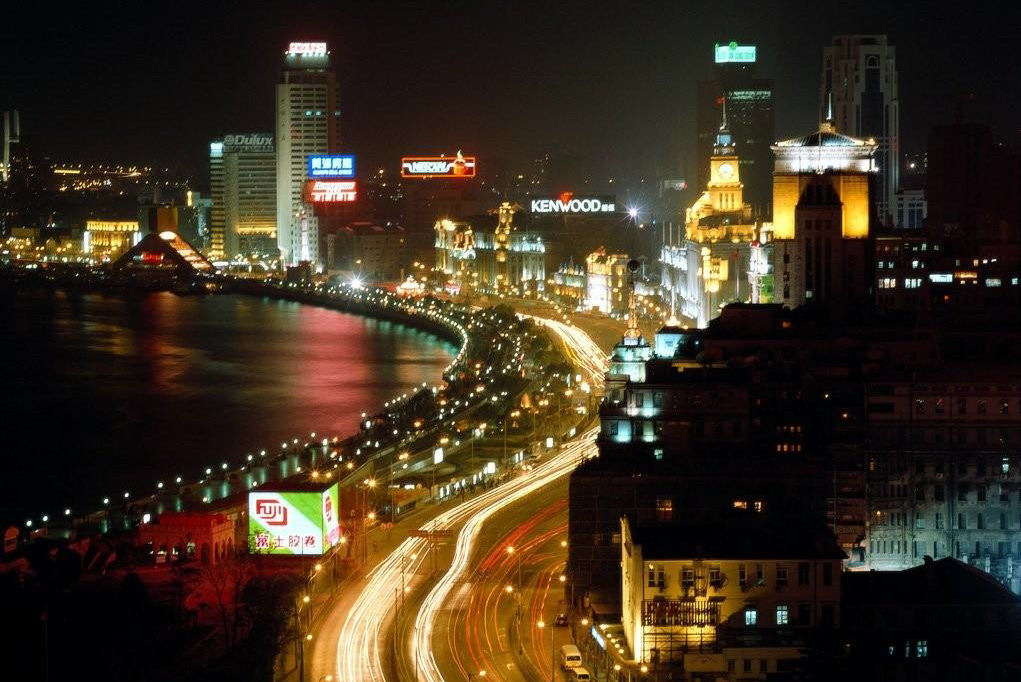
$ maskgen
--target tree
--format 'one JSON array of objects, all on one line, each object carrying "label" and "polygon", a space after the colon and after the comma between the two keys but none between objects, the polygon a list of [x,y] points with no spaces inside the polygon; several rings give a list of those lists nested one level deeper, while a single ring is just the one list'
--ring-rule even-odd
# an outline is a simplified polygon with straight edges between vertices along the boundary
[{"label": "tree", "polygon": [[229,650],[235,645],[242,620],[241,613],[242,595],[245,589],[256,575],[255,564],[244,554],[242,557],[227,559],[203,567],[199,572],[199,580],[196,590],[202,600],[210,606],[218,616],[223,632],[225,652]]}]

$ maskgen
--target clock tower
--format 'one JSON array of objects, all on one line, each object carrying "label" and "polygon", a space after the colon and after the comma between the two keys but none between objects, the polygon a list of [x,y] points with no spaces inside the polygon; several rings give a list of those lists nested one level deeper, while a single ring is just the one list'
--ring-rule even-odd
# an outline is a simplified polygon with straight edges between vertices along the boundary
[{"label": "clock tower", "polygon": [[715,140],[713,155],[710,160],[710,179],[707,186],[710,196],[710,203],[718,212],[741,211],[744,205],[743,196],[743,185],[740,181],[739,160],[726,120],[726,103],[724,100],[722,121]]}]

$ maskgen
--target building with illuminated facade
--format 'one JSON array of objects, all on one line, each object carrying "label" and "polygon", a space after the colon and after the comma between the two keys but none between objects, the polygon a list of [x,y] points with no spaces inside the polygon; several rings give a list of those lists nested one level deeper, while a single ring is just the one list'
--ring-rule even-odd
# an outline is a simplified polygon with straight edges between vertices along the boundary
[{"label": "building with illuminated facade", "polygon": [[276,195],[277,189],[276,158],[272,134],[255,133],[251,134],[230,134],[210,143],[210,179],[213,207],[210,229],[210,256],[216,260],[228,260],[240,256],[269,256],[275,260],[277,253],[277,208]]},{"label": "building with illuminated facade", "polygon": [[761,223],[754,218],[752,205],[744,201],[741,158],[728,126],[729,110],[725,102],[723,110],[723,121],[717,130],[712,155],[709,161],[709,180],[706,189],[686,211],[685,234],[679,245],[664,245],[661,255],[661,286],[664,298],[671,300],[672,309],[704,326],[726,303],[751,299],[749,283],[752,244],[759,241]]},{"label": "building with illuminated facade", "polygon": [[336,80],[326,43],[291,43],[284,55],[284,64],[280,81],[276,87],[276,216],[277,244],[284,265],[293,265],[305,260],[317,265],[320,261],[318,220],[305,200],[308,155],[336,153],[340,148],[340,107]]},{"label": "building with illuminated facade", "polygon": [[753,507],[736,509],[725,523],[669,523],[635,524],[625,516],[620,520],[621,610],[624,636],[635,661],[655,666],[681,663],[684,669],[723,675],[738,673],[730,679],[760,679],[765,674],[789,671],[811,637],[812,628],[834,631],[840,626],[841,571],[844,555],[826,528],[803,528],[762,523]]},{"label": "building with illuminated facade", "polygon": [[492,225],[492,216],[477,220],[475,226],[468,221],[439,220],[435,226],[435,266],[437,272],[462,289],[495,293],[511,291],[517,293],[544,291],[547,254],[542,235],[519,229],[514,222],[515,206],[505,201],[496,212],[496,226]]},{"label": "building with illuminated facade", "polygon": [[627,266],[630,260],[628,254],[608,253],[601,247],[586,257],[584,309],[589,310],[596,310],[609,315],[623,315],[628,309],[629,275]]},{"label": "building with illuminated facade", "polygon": [[889,45],[885,35],[842,35],[833,37],[831,45],[824,48],[820,92],[820,120],[830,121],[837,129],[859,138],[871,138],[875,143],[874,165],[877,175],[873,200],[879,225],[893,225],[900,174],[900,155],[898,80],[894,47]]},{"label": "building with illuminated facade", "polygon": [[715,78],[699,82],[697,105],[696,187],[704,187],[710,181],[711,175],[708,163],[717,143],[721,107],[725,101],[731,132],[740,152],[738,175],[744,180],[744,198],[751,205],[755,218],[766,219],[770,214],[772,156],[769,147],[775,140],[774,105],[774,80],[758,76],[755,71],[757,56],[756,46],[732,43],[714,46]]},{"label": "building with illuminated facade", "polygon": [[138,220],[88,220],[83,235],[83,254],[95,261],[107,261],[114,260],[141,240],[142,236]]},{"label": "building with illuminated facade", "polygon": [[566,305],[573,311],[583,307],[586,295],[586,266],[574,264],[573,259],[567,263],[561,264],[553,275],[552,282],[548,284],[548,292],[560,302]]},{"label": "building with illuminated facade", "polygon": [[873,156],[876,149],[875,141],[854,138],[836,132],[831,123],[823,122],[817,132],[779,142],[772,147],[775,155],[772,235],[774,284],[774,301],[788,307],[796,307],[809,302],[831,302],[860,303],[866,301],[871,285],[871,248],[869,240],[872,220],[870,189],[875,171]]}]

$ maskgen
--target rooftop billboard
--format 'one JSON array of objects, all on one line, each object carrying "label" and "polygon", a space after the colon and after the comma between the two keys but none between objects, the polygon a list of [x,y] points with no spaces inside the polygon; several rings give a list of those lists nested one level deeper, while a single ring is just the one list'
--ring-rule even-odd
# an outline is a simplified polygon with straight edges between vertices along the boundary
[{"label": "rooftop billboard", "polygon": [[262,554],[319,556],[340,541],[340,507],[339,484],[335,483],[324,491],[297,491],[277,492],[269,490],[253,491],[249,492],[249,552]]}]

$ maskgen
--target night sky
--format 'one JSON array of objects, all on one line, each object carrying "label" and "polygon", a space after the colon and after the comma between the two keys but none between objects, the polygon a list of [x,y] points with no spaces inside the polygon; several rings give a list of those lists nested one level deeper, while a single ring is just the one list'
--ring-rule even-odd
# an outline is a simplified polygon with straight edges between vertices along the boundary
[{"label": "night sky", "polygon": [[821,49],[835,33],[886,33],[897,50],[904,152],[922,151],[929,127],[951,120],[955,97],[974,92],[966,117],[992,124],[998,136],[1014,144],[1021,128],[1015,4],[964,2],[952,13],[937,14],[933,3],[880,2],[635,2],[388,2],[274,3],[231,10],[216,3],[161,4],[159,14],[133,5],[68,13],[47,4],[36,14],[5,15],[0,31],[5,50],[0,66],[0,109],[20,108],[23,132],[37,152],[60,160],[140,163],[168,167],[203,182],[207,141],[225,132],[274,131],[274,89],[282,53],[291,39],[328,41],[340,82],[344,147],[359,155],[361,168],[396,164],[399,155],[457,151],[522,163],[542,152],[602,158],[621,175],[652,172],[656,165],[693,156],[696,80],[710,76],[712,43],[734,40],[759,45],[759,74],[776,79],[778,139],[816,127]]}]

